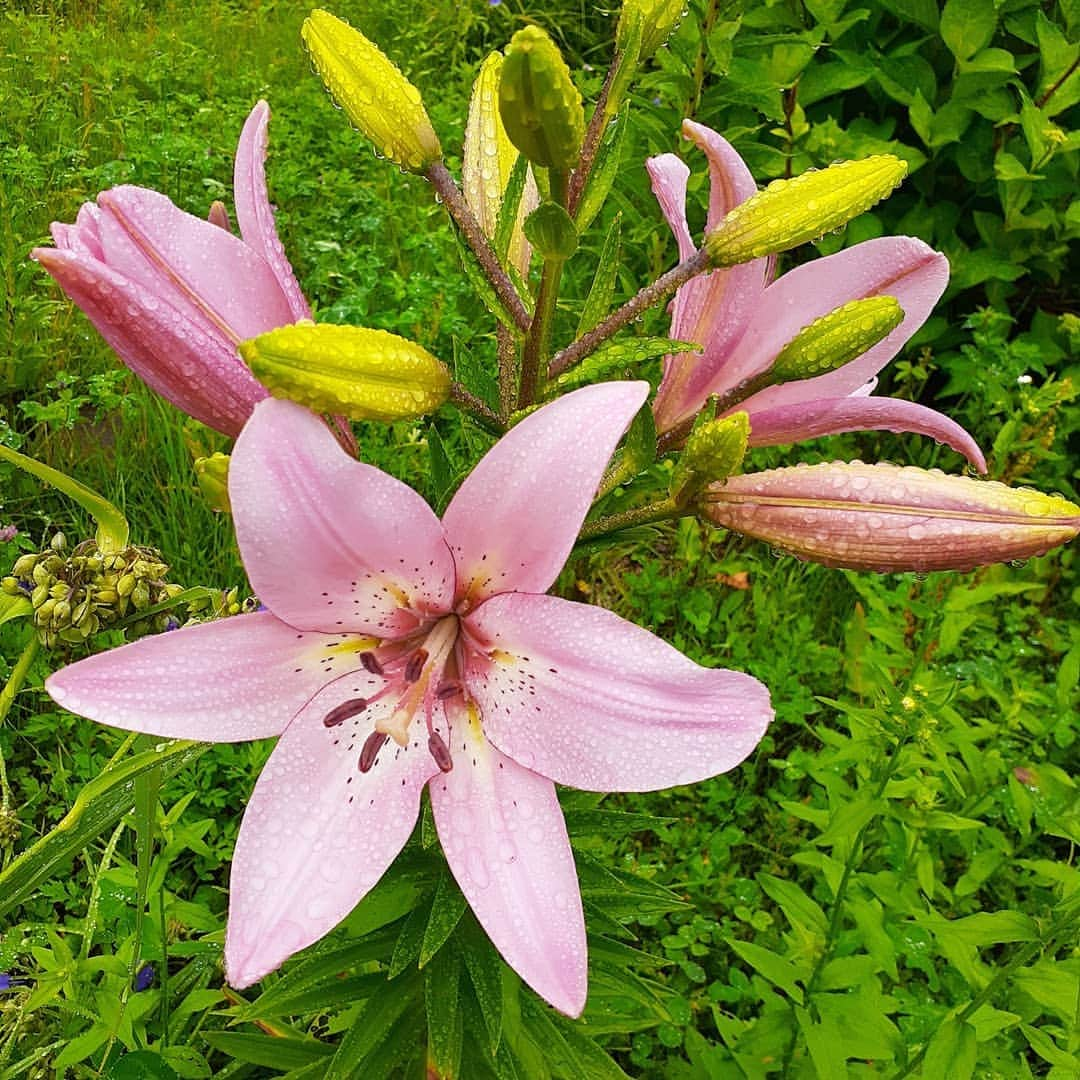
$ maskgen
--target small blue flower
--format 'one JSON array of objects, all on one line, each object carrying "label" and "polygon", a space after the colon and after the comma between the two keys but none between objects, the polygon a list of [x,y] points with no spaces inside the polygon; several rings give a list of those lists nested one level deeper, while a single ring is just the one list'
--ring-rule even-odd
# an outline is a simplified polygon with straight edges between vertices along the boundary
[{"label": "small blue flower", "polygon": [[19,987],[32,985],[32,980],[13,976],[9,973],[4,972],[0,972],[0,991],[14,989]]},{"label": "small blue flower", "polygon": [[134,978],[133,988],[136,993],[143,992],[151,988],[155,979],[155,970],[153,964],[147,962],[139,969]]}]

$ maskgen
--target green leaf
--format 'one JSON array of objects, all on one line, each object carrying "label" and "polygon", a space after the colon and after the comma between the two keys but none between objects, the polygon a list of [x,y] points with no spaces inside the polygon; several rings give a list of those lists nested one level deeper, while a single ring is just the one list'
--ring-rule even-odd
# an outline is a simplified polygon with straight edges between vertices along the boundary
[{"label": "green leaf", "polygon": [[993,0],[947,0],[940,18],[940,35],[957,60],[966,60],[990,43],[996,26],[996,10]]},{"label": "green leaf", "polygon": [[425,1002],[427,1021],[429,1054],[439,1076],[448,1078],[457,1077],[461,1058],[463,1030],[463,1017],[459,1002],[459,993],[462,967],[460,954],[456,948],[448,947],[439,951],[425,970]]},{"label": "green leaf", "polygon": [[162,779],[170,778],[205,752],[207,745],[181,741],[162,740],[161,748],[140,753],[119,762],[88,783],[78,795],[70,811],[54,828],[0,872],[0,919],[30,897],[41,883],[62,870],[74,856],[104,832],[114,827],[134,806],[136,799],[134,781],[140,774],[160,767]]},{"label": "green leaf", "polygon": [[[506,308],[477,261],[473,252],[455,231],[454,236],[462,266],[470,283],[490,312],[509,329],[515,334],[519,332],[514,318]],[[527,310],[530,302],[526,296],[521,296]]]},{"label": "green leaf", "polygon": [[395,944],[388,971],[389,978],[393,978],[418,961],[431,912],[430,906],[421,904],[412,910],[406,919]]},{"label": "green leaf", "polygon": [[98,525],[97,536],[98,546],[104,551],[119,551],[128,545],[129,529],[127,520],[116,506],[80,482],[47,465],[0,444],[0,460],[5,460],[51,485],[72,499],[94,518]]},{"label": "green leaf", "polygon": [[609,378],[617,371],[621,374],[622,370],[670,354],[701,351],[701,346],[691,342],[682,342],[660,337],[636,337],[607,343],[556,378],[556,385],[563,390]]},{"label": "green leaf", "polygon": [[519,154],[510,173],[500,206],[497,219],[493,246],[501,264],[505,265],[527,177],[529,162],[524,156]]},{"label": "green leaf", "polygon": [[933,33],[938,32],[939,22],[939,7],[936,0],[882,0],[882,7],[898,16],[903,20],[912,22]]},{"label": "green leaf", "polygon": [[464,896],[449,872],[444,872],[438,881],[419,956],[419,967],[424,967],[432,959],[447,940],[456,927],[467,905]]},{"label": "green leaf", "polygon": [[587,182],[575,216],[575,223],[579,234],[584,234],[606,200],[618,171],[626,139],[630,109],[624,108],[619,118],[611,124],[597,154],[592,171]]},{"label": "green leaf", "polygon": [[327,1064],[325,1080],[350,1080],[367,1075],[361,1068],[366,1058],[377,1050],[389,1036],[396,1023],[415,1001],[421,986],[419,976],[413,972],[387,982],[382,991],[370,999],[364,1009],[357,1015],[333,1057]]},{"label": "green leaf", "polygon": [[939,1077],[951,1080],[971,1080],[977,1061],[977,1044],[975,1028],[970,1024],[953,1018],[939,1026],[930,1041],[923,1063],[922,1073],[924,1077]]},{"label": "green leaf", "polygon": [[543,1050],[544,1056],[559,1076],[572,1077],[576,1080],[630,1080],[626,1073],[592,1039],[580,1032],[574,1023],[550,1011],[531,994],[523,996],[521,1005],[522,1017],[527,1023],[532,1037]]},{"label": "green leaf", "polygon": [[583,307],[575,337],[579,338],[598,324],[609,311],[616,281],[620,256],[621,211],[614,217],[604,240],[593,281]]},{"label": "green leaf", "polygon": [[775,877],[766,873],[758,873],[757,880],[766,894],[776,902],[793,926],[824,937],[826,933],[828,921],[823,909],[804,892],[800,886],[791,881]]},{"label": "green leaf", "polygon": [[[142,937],[152,856],[158,794],[162,779],[161,767],[157,766],[139,774],[135,779],[135,800],[134,813],[136,837],[136,914],[135,947],[132,956],[132,971],[142,958]],[[154,737],[143,736],[143,745]]]},{"label": "green leaf", "polygon": [[25,617],[32,614],[33,606],[28,598],[21,596],[12,596],[0,592],[0,626],[11,620]]},{"label": "green leaf", "polygon": [[808,973],[798,968],[789,960],[765,948],[748,941],[735,940],[730,942],[731,948],[756,971],[770,982],[784,990],[798,1005],[803,1003],[803,992],[800,981],[806,978]]},{"label": "green leaf", "polygon": [[93,1025],[89,1030],[67,1042],[63,1049],[51,1064],[56,1071],[56,1075],[62,1076],[67,1068],[84,1060],[98,1050],[110,1038],[110,1031],[108,1025],[101,1023]]},{"label": "green leaf", "polygon": [[840,1028],[830,1016],[823,1016],[819,1022],[814,1022],[807,1010],[796,1006],[795,1013],[801,1031],[806,1041],[808,1050],[816,1075],[816,1080],[847,1080],[848,1073],[844,1048],[845,1044]]},{"label": "green leaf", "polygon": [[484,1023],[492,1055],[499,1049],[502,1033],[503,1011],[503,964],[500,957],[486,937],[476,926],[473,920],[473,926],[462,942],[462,950],[465,964]]},{"label": "green leaf", "polygon": [[106,1074],[107,1080],[178,1080],[178,1074],[164,1059],[160,1053],[145,1050],[126,1054],[116,1060]]},{"label": "green leaf", "polygon": [[233,1032],[203,1031],[201,1036],[210,1046],[240,1061],[255,1065],[281,1070],[298,1068],[317,1061],[323,1063],[333,1053],[334,1048],[317,1040]]},{"label": "green leaf", "polygon": [[605,839],[611,840],[618,839],[633,833],[645,831],[657,831],[664,826],[677,822],[676,818],[659,817],[651,814],[609,810],[597,808],[591,809],[566,810],[564,814],[568,833],[572,837],[579,835],[588,836],[603,835]]}]

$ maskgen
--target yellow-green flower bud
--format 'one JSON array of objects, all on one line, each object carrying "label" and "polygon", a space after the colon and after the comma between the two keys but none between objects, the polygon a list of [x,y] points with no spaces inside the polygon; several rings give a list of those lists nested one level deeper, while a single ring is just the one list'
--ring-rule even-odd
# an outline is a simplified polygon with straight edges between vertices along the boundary
[{"label": "yellow-green flower bud", "polygon": [[564,261],[570,258],[578,248],[578,233],[573,221],[566,210],[556,203],[548,201],[543,203],[529,215],[524,224],[525,235],[532,245],[543,258]]},{"label": "yellow-green flower bud", "polygon": [[117,584],[116,590],[120,597],[125,597],[131,595],[135,588],[137,581],[136,576],[132,573],[128,573],[121,576]]},{"label": "yellow-green flower bud", "polygon": [[537,165],[567,171],[577,164],[585,130],[582,100],[559,50],[548,34],[539,27],[530,25],[515,33],[506,51],[499,87],[499,109],[507,134],[511,141],[528,160]]},{"label": "yellow-green flower bud", "polygon": [[811,170],[789,180],[775,180],[762,191],[734,208],[705,238],[705,246],[712,264],[719,267],[731,266],[790,249],[840,227],[891,193],[902,180],[907,170],[907,163],[892,155],[877,155],[862,160],[839,163],[820,170]]},{"label": "yellow-green flower bud", "polygon": [[386,331],[343,325],[300,323],[282,327],[240,344],[239,351],[256,376],[277,396],[291,398],[313,410],[345,415],[353,419],[389,421],[431,413],[447,399],[452,381],[445,366],[421,346]]},{"label": "yellow-green flower bud", "polygon": [[685,448],[673,471],[669,488],[671,496],[675,502],[684,505],[713,482],[725,480],[739,469],[746,452],[750,432],[749,415],[745,412],[740,412],[718,419],[705,419],[705,414],[701,413],[687,440]]},{"label": "yellow-green flower bud", "polygon": [[625,50],[635,21],[640,23],[641,31],[640,60],[645,60],[655,52],[668,38],[681,18],[685,7],[685,0],[624,0],[616,32],[616,47],[620,52]]},{"label": "yellow-green flower bud", "polygon": [[39,585],[33,589],[31,596],[31,604],[36,610],[49,599],[49,586],[45,585]]},{"label": "yellow-green flower bud", "polygon": [[39,557],[37,553],[23,554],[15,563],[12,569],[13,577],[25,579],[31,576]]},{"label": "yellow-green flower bud", "polygon": [[217,452],[210,457],[200,457],[193,462],[198,485],[205,501],[213,511],[227,513],[231,512],[227,484],[229,456],[223,453]]},{"label": "yellow-green flower bud", "polygon": [[897,300],[890,296],[874,296],[852,301],[835,309],[806,326],[781,350],[768,373],[772,384],[811,378],[841,367],[879,343],[903,321],[904,312]]},{"label": "yellow-green flower bud", "polygon": [[57,600],[52,612],[52,621],[53,625],[59,628],[69,623],[72,610],[70,603],[65,600]]},{"label": "yellow-green flower bud", "polygon": [[39,561],[34,564],[31,575],[32,579],[37,586],[48,586],[52,584],[53,575],[47,568],[44,561]]},{"label": "yellow-green flower bud", "polygon": [[50,596],[55,599],[62,599],[68,595],[70,587],[66,582],[61,581],[57,581],[50,587]]},{"label": "yellow-green flower bud", "polygon": [[136,584],[131,594],[131,602],[138,611],[150,605],[150,585],[145,580],[140,580]]},{"label": "yellow-green flower bud", "polygon": [[58,602],[58,601],[47,596],[39,605],[35,605],[34,617],[35,621],[38,625],[46,625],[50,620],[52,613]]},{"label": "yellow-green flower bud", "polygon": [[19,587],[19,580],[13,576],[5,576],[0,583],[0,588],[6,595],[13,596],[17,596],[21,595],[21,591]]},{"label": "yellow-green flower bud", "polygon": [[317,69],[329,91],[351,120],[375,145],[378,152],[408,171],[422,173],[442,157],[440,145],[418,91],[392,62],[363,34],[326,11],[316,9],[303,23],[302,36]]}]

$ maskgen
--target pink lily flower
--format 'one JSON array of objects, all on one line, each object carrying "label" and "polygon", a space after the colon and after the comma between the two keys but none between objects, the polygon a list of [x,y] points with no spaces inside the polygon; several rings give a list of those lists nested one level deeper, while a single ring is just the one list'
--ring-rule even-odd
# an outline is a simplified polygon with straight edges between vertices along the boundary
[{"label": "pink lily flower", "polygon": [[108,190],[80,208],[75,224],[52,223],[55,248],[35,248],[32,254],[82,310],[122,360],[155,391],[198,420],[232,437],[237,435],[257,402],[269,395],[238,356],[238,342],[312,315],[278,239],[264,171],[270,110],[261,100],[247,118],[238,145],[234,170],[234,196],[241,237],[232,236],[223,208],[216,203],[207,222],[181,211],[165,195],[128,184]]},{"label": "pink lily flower", "polygon": [[[681,353],[665,358],[663,376],[653,407],[659,433],[679,434],[712,396],[726,393],[769,368],[784,345],[816,319],[853,300],[882,295],[896,297],[906,316],[886,338],[846,365],[822,375],[760,390],[733,408],[750,414],[750,446],[778,445],[824,435],[861,430],[909,431],[931,436],[967,457],[982,472],[986,463],[975,441],[961,426],[939,412],[909,401],[868,396],[876,376],[927,318],[948,282],[947,258],[913,237],[873,239],[795,268],[773,282],[775,260],[766,258],[699,276],[681,287],[672,304],[671,338],[701,343],[702,354]],[[751,173],[734,148],[715,131],[687,119],[682,132],[705,151],[711,172],[707,230],[758,190]],[[653,189],[677,241],[681,260],[695,253],[684,209],[690,169],[674,154],[664,154],[647,161]]]},{"label": "pink lily flower", "polygon": [[648,394],[647,384],[613,382],[571,392],[527,417],[494,447],[459,488],[441,522],[419,496],[394,478],[344,455],[323,423],[294,403],[273,399],[258,403],[233,452],[228,481],[238,540],[252,586],[268,609],[149,638],[63,668],[46,682],[51,696],[68,709],[110,725],[170,737],[225,742],[281,735],[247,806],[234,855],[225,959],[230,983],[247,987],[334,927],[379,879],[411,834],[426,784],[442,846],[460,888],[501,954],[541,996],[569,1016],[581,1014],[588,988],[585,926],[574,864],[554,782],[596,791],[657,789],[704,779],[737,766],[760,740],[772,716],[766,688],[746,674],[701,668],[658,638],[604,610],[545,595],[567,558],[616,444]]}]

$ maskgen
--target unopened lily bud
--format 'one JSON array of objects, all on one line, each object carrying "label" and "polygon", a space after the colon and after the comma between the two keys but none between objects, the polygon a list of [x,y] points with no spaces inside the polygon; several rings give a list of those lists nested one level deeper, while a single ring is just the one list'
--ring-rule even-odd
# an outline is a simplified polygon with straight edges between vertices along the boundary
[{"label": "unopened lily bud", "polygon": [[1032,557],[1073,539],[1080,531],[1080,508],[1060,496],[929,470],[883,464],[835,463],[783,468],[732,477],[723,483],[710,485],[702,500],[702,513],[709,521],[767,542],[798,557],[831,566],[887,572],[905,571],[968,570],[977,566]]},{"label": "unopened lily bud", "polygon": [[682,17],[686,5],[685,0],[625,0],[616,31],[616,47],[620,52],[626,49],[635,20],[640,24],[641,30],[640,60],[645,60],[666,41]]},{"label": "unopened lily bud", "polygon": [[738,470],[746,453],[750,429],[749,418],[747,412],[740,412],[718,419],[705,419],[705,412],[700,415],[686,442],[685,448],[672,474],[669,491],[676,503],[684,505],[697,495],[712,482],[724,480]]},{"label": "unopened lily bud", "polygon": [[570,258],[578,248],[578,233],[573,221],[567,211],[557,203],[548,201],[541,204],[524,222],[524,231],[526,237],[543,258],[564,261]]},{"label": "unopened lily bud", "polygon": [[780,351],[769,371],[770,383],[774,384],[811,378],[836,369],[850,362],[880,342],[903,321],[904,311],[895,297],[880,295],[854,300],[837,308],[806,326]]},{"label": "unopened lily bud", "polygon": [[313,410],[344,415],[352,419],[389,421],[417,416],[434,411],[448,398],[451,380],[446,367],[420,345],[385,331],[352,326],[304,323],[282,327],[240,344],[240,353],[256,375],[276,396],[291,398]]},{"label": "unopened lily bud", "polygon": [[791,179],[775,180],[763,190],[734,208],[705,238],[705,246],[712,264],[719,267],[731,266],[790,249],[840,227],[890,194],[900,183],[907,171],[906,162],[892,155],[876,155],[865,159],[839,163],[820,170],[811,170]]},{"label": "unopened lily bud", "polygon": [[215,200],[211,205],[208,215],[208,221],[212,224],[216,225],[227,232],[231,232],[231,225],[228,212],[223,202],[219,200]]},{"label": "unopened lily bud", "polygon": [[314,63],[328,90],[350,119],[375,145],[376,151],[410,172],[421,173],[442,158],[441,148],[419,93],[391,60],[360,32],[326,11],[316,9],[303,23],[302,36]]},{"label": "unopened lily bud", "polygon": [[526,158],[536,165],[568,171],[577,164],[585,130],[582,100],[558,48],[546,32],[539,27],[530,24],[515,33],[506,51],[499,87],[499,107],[504,126],[511,141]]},{"label": "unopened lily bud", "polygon": [[201,457],[194,460],[194,467],[198,485],[205,501],[213,511],[227,513],[231,512],[227,486],[229,455],[217,452],[209,457]]}]

